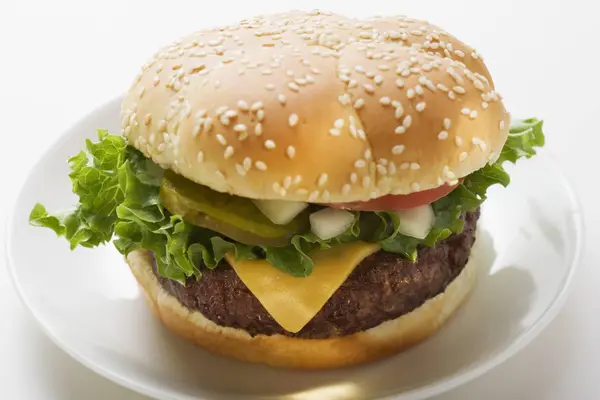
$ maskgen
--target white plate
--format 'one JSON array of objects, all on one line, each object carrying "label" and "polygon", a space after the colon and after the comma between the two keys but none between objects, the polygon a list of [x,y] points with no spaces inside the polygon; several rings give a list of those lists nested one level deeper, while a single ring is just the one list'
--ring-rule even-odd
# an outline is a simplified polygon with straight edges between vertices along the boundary
[{"label": "white plate", "polygon": [[514,354],[537,335],[558,312],[565,299],[582,246],[582,215],[573,192],[547,156],[542,154],[511,169],[512,183],[508,189],[494,187],[484,207],[477,244],[480,279],[469,301],[441,332],[426,342],[402,354],[368,366],[325,372],[297,372],[245,364],[211,355],[168,333],[152,316],[122,258],[111,245],[98,249],[69,251],[66,241],[57,239],[52,231],[28,226],[28,215],[35,202],[40,200],[52,210],[64,208],[73,201],[66,159],[83,148],[85,138],[95,138],[97,128],[118,129],[120,98],[92,112],[65,134],[45,155],[32,171],[18,199],[9,224],[7,251],[11,273],[20,296],[45,331],[60,347],[91,369],[127,387],[154,397],[174,399],[251,397],[255,398],[320,399],[372,398],[390,396],[402,399],[419,399],[443,392],[482,374]]}]

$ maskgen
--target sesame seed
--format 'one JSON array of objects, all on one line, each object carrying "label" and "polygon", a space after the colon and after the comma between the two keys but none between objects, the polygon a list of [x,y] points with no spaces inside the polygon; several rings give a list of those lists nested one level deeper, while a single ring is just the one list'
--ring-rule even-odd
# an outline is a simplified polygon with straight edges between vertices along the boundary
[{"label": "sesame seed", "polygon": [[358,98],[354,103],[353,107],[356,109],[359,109],[363,107],[365,103],[364,99],[360,98]]},{"label": "sesame seed", "polygon": [[444,130],[440,132],[439,133],[437,136],[438,140],[446,140],[448,137],[448,132]]},{"label": "sesame seed", "polygon": [[414,181],[411,185],[411,189],[416,192],[421,190],[419,189],[421,188],[419,183],[415,182]]},{"label": "sesame seed", "polygon": [[397,126],[395,130],[395,134],[404,134],[406,132],[406,128],[404,126],[400,125],[401,126]]},{"label": "sesame seed", "polygon": [[403,145],[396,145],[392,147],[392,152],[394,155],[398,155],[404,152],[405,148],[405,146]]},{"label": "sesame seed", "polygon": [[288,123],[290,127],[294,127],[298,124],[299,120],[299,118],[297,114],[293,113],[289,116],[288,121]]},{"label": "sesame seed", "polygon": [[[221,106],[215,110],[215,114],[218,116],[220,116],[226,112],[228,108],[225,106]],[[201,110],[196,114],[197,118],[201,111],[202,112],[206,112],[205,110]]]},{"label": "sesame seed", "polygon": [[470,115],[471,111],[469,108],[462,108],[461,111],[462,114],[466,116]]},{"label": "sesame seed", "polygon": [[163,132],[167,130],[167,121],[163,120],[160,120],[158,126],[158,130],[159,132]]},{"label": "sesame seed", "polygon": [[264,142],[264,144],[265,148],[270,149],[275,149],[276,147],[276,145],[274,141],[269,139]]},{"label": "sesame seed", "polygon": [[308,198],[308,202],[313,202],[317,200],[319,193],[319,192],[315,190],[316,191],[311,192]]},{"label": "sesame seed", "polygon": [[238,174],[243,177],[246,175],[246,171],[242,165],[238,164],[236,164],[235,167]]},{"label": "sesame seed", "polygon": [[289,189],[292,183],[292,177],[290,176],[286,176],[284,179],[283,184],[284,188]]},{"label": "sesame seed", "polygon": [[318,181],[318,185],[320,186],[324,186],[326,183],[328,179],[328,175],[326,173],[322,173],[319,178]]},{"label": "sesame seed", "polygon": [[329,130],[330,135],[334,136],[338,137],[336,136],[341,136],[341,131],[339,129],[333,128]]},{"label": "sesame seed", "polygon": [[420,96],[422,96],[424,93],[424,91],[421,85],[416,85],[415,88],[415,93]]},{"label": "sesame seed", "polygon": [[364,176],[362,180],[362,185],[364,188],[368,188],[369,187],[371,182],[371,178],[368,176]]},{"label": "sesame seed", "polygon": [[204,155],[203,151],[199,151],[197,155],[197,162],[199,163],[203,163],[204,159]]},{"label": "sesame seed", "polygon": [[469,115],[469,118],[473,120],[473,119],[477,118],[478,114],[478,112],[476,110],[472,110]]},{"label": "sesame seed", "polygon": [[442,172],[444,176],[450,179],[454,179],[456,176],[449,168],[446,164],[443,169],[443,172]]},{"label": "sesame seed", "polygon": [[405,129],[409,129],[412,123],[412,117],[409,115],[407,115],[404,119],[402,123],[402,124]]},{"label": "sesame seed", "polygon": [[204,119],[204,121],[202,129],[203,133],[209,133],[212,128],[212,118],[210,117],[208,117]]},{"label": "sesame seed", "polygon": [[274,72],[270,69],[265,69],[260,72],[264,75],[270,75]]},{"label": "sesame seed", "polygon": [[256,114],[257,114],[257,119],[260,123],[261,122],[264,120],[265,114],[264,110],[260,109],[261,110],[258,110]]},{"label": "sesame seed", "polygon": [[387,106],[391,104],[391,99],[388,97],[387,96],[380,98],[379,102],[383,105],[386,106]]},{"label": "sesame seed", "polygon": [[224,158],[226,159],[228,159],[234,154],[234,150],[232,146],[229,146],[225,149],[224,154]]},{"label": "sesame seed", "polygon": [[414,163],[414,162],[410,164],[410,169],[413,170],[419,170],[420,168],[420,164],[416,163]]},{"label": "sesame seed", "polygon": [[365,160],[361,159],[359,159],[355,161],[354,166],[357,168],[363,168],[367,165],[366,164]]},{"label": "sesame seed", "polygon": [[407,88],[406,95],[408,99],[413,99],[415,97],[415,93],[414,89],[410,88],[408,90]]},{"label": "sesame seed", "polygon": [[349,95],[346,92],[338,97],[339,102],[343,105],[347,105],[351,103],[351,99]]},{"label": "sesame seed", "polygon": [[378,165],[376,166],[377,172],[381,175],[387,175],[388,171],[386,167],[382,165]]},{"label": "sesame seed", "polygon": [[453,91],[459,94],[465,94],[466,92],[466,90],[461,86],[455,86],[451,89],[453,89]]},{"label": "sesame seed", "polygon": [[358,129],[357,132],[358,137],[363,140],[366,140],[366,135],[363,129]]},{"label": "sesame seed", "polygon": [[288,88],[293,91],[295,92],[299,92],[300,87],[294,82],[289,82],[288,84]]},{"label": "sesame seed", "polygon": [[351,173],[350,177],[350,181],[352,184],[356,184],[358,180],[358,176],[355,172]]},{"label": "sesame seed", "polygon": [[388,173],[391,175],[395,175],[397,171],[396,168],[396,166],[394,162],[390,162],[388,168]]},{"label": "sesame seed", "polygon": [[258,112],[260,110],[264,107],[263,103],[260,101],[256,101],[258,102],[253,103],[250,109],[254,112]]},{"label": "sesame seed", "polygon": [[307,84],[307,83],[306,79],[301,78],[297,78],[294,80],[298,85],[303,86]]},{"label": "sesame seed", "polygon": [[272,185],[273,191],[278,192],[281,188],[280,184],[278,182],[274,182]]},{"label": "sesame seed", "polygon": [[446,70],[447,73],[455,80],[457,84],[462,85],[464,81],[462,78],[456,71],[453,67],[448,67]]},{"label": "sesame seed", "polygon": [[458,157],[459,162],[462,162],[467,158],[468,154],[469,153],[463,152],[461,152]]},{"label": "sesame seed", "polygon": [[372,156],[372,153],[370,149],[366,149],[364,153],[364,157],[366,160],[370,160]]},{"label": "sesame seed", "polygon": [[296,151],[294,146],[288,146],[286,152],[287,157],[291,159],[293,159],[295,157]]},{"label": "sesame seed", "polygon": [[451,127],[451,120],[449,118],[445,118],[443,121],[443,126],[445,130],[449,130]]},{"label": "sesame seed", "polygon": [[424,102],[419,102],[415,107],[415,109],[419,112],[420,112],[424,111],[426,107],[426,103]]},{"label": "sesame seed", "polygon": [[404,80],[402,78],[398,78],[395,83],[398,88],[403,88],[405,84]]},{"label": "sesame seed", "polygon": [[383,83],[383,77],[380,75],[376,75],[374,78],[374,83],[379,86],[380,85]]},{"label": "sesame seed", "polygon": [[247,127],[243,124],[236,124],[233,129],[238,133],[246,132],[247,131]]},{"label": "sesame seed", "polygon": [[503,120],[502,119],[499,123],[499,128],[500,130],[504,130],[505,126],[505,121]]},{"label": "sesame seed", "polygon": [[349,184],[344,184],[342,188],[342,194],[345,195],[349,194],[349,193],[351,189],[351,185]]},{"label": "sesame seed", "polygon": [[152,115],[148,113],[148,114],[145,115],[144,120],[144,124],[147,126],[151,124],[152,119]]},{"label": "sesame seed", "polygon": [[254,164],[254,165],[258,170],[265,171],[267,170],[267,166],[264,162],[260,161],[256,161]]},{"label": "sesame seed", "polygon": [[444,85],[440,83],[439,82],[436,86],[437,88],[443,92],[448,92],[449,89]]},{"label": "sesame seed", "polygon": [[220,144],[224,146],[227,145],[227,142],[225,138],[222,134],[218,133],[217,133],[215,137]]},{"label": "sesame seed", "polygon": [[262,129],[262,125],[261,123],[257,123],[255,126],[254,131],[255,135],[258,136],[262,135],[263,131]]},{"label": "sesame seed", "polygon": [[160,83],[160,78],[157,76],[155,76],[153,80],[153,86],[157,87]]},{"label": "sesame seed", "polygon": [[461,137],[460,136],[456,136],[455,138],[455,142],[456,146],[457,146],[461,147],[463,142]]},{"label": "sesame seed", "polygon": [[228,115],[222,114],[219,119],[222,125],[227,126],[230,124],[230,119],[226,116]]},{"label": "sesame seed", "polygon": [[462,51],[457,49],[457,50],[454,51],[454,54],[459,57],[462,58],[466,57],[465,56],[465,53]]},{"label": "sesame seed", "polygon": [[344,119],[340,118],[338,119],[336,119],[334,123],[334,127],[337,129],[342,129],[344,126]]},{"label": "sesame seed", "polygon": [[249,157],[245,157],[243,161],[243,165],[246,171],[247,171],[251,168],[252,164],[252,162],[250,158]]},{"label": "sesame seed", "polygon": [[489,84],[489,80],[486,77],[479,73],[475,73],[474,75],[480,80],[486,83],[487,84]]},{"label": "sesame seed", "polygon": [[370,84],[363,84],[363,88],[365,92],[369,94],[373,94],[375,92],[375,88]]},{"label": "sesame seed", "polygon": [[269,83],[265,85],[265,89],[271,91],[275,90],[276,88],[275,84]]},{"label": "sesame seed", "polygon": [[487,147],[486,143],[484,141],[477,137],[473,137],[475,138],[472,138],[472,143],[477,146],[483,151],[485,151]]},{"label": "sesame seed", "polygon": [[484,101],[481,103],[481,107],[484,109],[487,109],[489,105],[489,103]]}]

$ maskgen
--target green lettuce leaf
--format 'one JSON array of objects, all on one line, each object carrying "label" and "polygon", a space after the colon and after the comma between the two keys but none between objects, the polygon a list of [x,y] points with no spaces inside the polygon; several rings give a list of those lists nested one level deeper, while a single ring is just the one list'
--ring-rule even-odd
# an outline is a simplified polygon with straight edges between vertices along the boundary
[{"label": "green lettuce leaf", "polygon": [[117,250],[125,255],[137,249],[152,250],[159,275],[184,283],[190,277],[201,278],[203,268],[216,268],[228,252],[234,254],[237,259],[265,259],[275,267],[294,276],[303,277],[310,275],[314,266],[310,254],[313,250],[329,248],[336,244],[360,240],[380,243],[383,250],[400,254],[413,261],[417,259],[417,251],[420,246],[434,246],[437,242],[463,230],[462,214],[475,210],[485,201],[488,187],[498,184],[506,187],[511,180],[501,165],[507,161],[514,163],[521,158],[530,158],[536,154],[536,148],[544,145],[542,122],[535,119],[514,121],[505,145],[497,161],[486,166],[466,177],[458,188],[432,204],[436,217],[434,227],[426,238],[422,240],[402,235],[399,231],[402,221],[395,212],[356,212],[354,222],[346,232],[331,240],[323,241],[310,232],[294,236],[286,247],[252,246],[234,241],[215,232],[189,224],[180,216],[171,214],[160,205],[159,188],[164,171],[140,152],[127,145],[123,138],[99,129],[97,142],[86,140],[86,150],[69,159],[72,187],[79,200],[74,210],[68,213],[52,215],[40,204],[35,205],[30,214],[30,223],[35,226],[46,227],[68,240],[72,249],[79,247],[92,248],[112,241]]}]

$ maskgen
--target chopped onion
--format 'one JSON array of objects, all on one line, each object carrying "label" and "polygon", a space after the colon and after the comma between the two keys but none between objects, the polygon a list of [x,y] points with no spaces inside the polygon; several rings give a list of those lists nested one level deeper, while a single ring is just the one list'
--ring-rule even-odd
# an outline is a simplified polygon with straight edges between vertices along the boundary
[{"label": "chopped onion", "polygon": [[337,236],[345,232],[352,224],[354,220],[354,215],[350,212],[344,210],[331,208],[325,208],[310,215],[310,223],[312,232],[322,240],[327,240]]},{"label": "chopped onion", "polygon": [[399,232],[405,235],[419,239],[423,239],[427,237],[435,222],[435,215],[431,205],[425,205],[405,210],[396,211],[400,218],[400,225]]},{"label": "chopped onion", "polygon": [[280,225],[284,225],[290,222],[309,205],[308,203],[293,201],[271,200],[253,200],[254,203],[265,216],[274,223]]}]

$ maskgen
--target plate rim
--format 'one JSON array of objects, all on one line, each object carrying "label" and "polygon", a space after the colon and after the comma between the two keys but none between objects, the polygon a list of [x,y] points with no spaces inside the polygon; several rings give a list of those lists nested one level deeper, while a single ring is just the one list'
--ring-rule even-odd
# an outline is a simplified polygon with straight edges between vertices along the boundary
[{"label": "plate rim", "polygon": [[[569,271],[561,286],[560,290],[536,322],[522,333],[501,352],[484,361],[476,364],[468,370],[451,374],[430,384],[399,393],[386,393],[380,399],[384,400],[399,399],[424,399],[450,391],[486,374],[515,356],[537,338],[560,313],[573,288],[573,280],[581,265],[582,256],[586,246],[584,209],[576,190],[551,152],[544,149],[538,152],[550,161],[556,173],[555,178],[565,189],[565,195],[573,206],[570,215],[575,224],[574,251],[572,259],[568,261]],[[103,377],[123,387],[141,394],[162,399],[198,399],[198,397],[176,396],[159,388],[155,389],[118,374],[85,356],[79,353],[56,335],[25,297],[24,291],[18,280],[12,249],[13,245],[12,233],[17,224],[16,215],[19,200],[22,197],[28,183],[39,168],[41,163],[54,153],[73,136],[75,127],[98,112],[121,102],[124,95],[119,95],[101,103],[70,123],[29,168],[9,206],[10,211],[5,221],[5,238],[4,244],[6,267],[14,289],[21,303],[33,317],[40,329],[56,346],[85,367]]]}]

